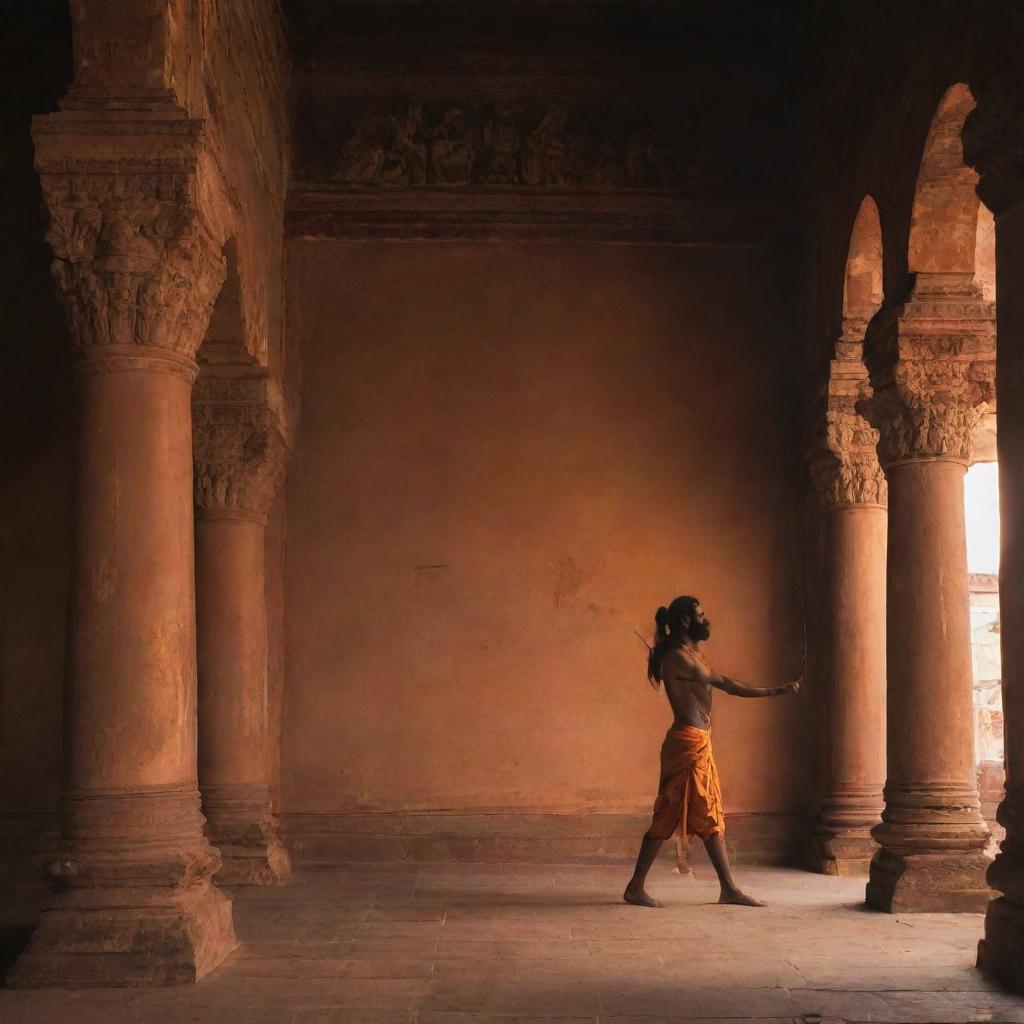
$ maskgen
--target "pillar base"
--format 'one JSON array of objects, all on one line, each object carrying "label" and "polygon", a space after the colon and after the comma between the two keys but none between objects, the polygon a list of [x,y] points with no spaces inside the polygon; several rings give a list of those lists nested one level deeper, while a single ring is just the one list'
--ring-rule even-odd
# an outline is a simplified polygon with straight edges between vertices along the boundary
[{"label": "pillar base", "polygon": [[882,848],[877,851],[870,864],[870,876],[866,891],[866,904],[888,913],[936,912],[984,913],[990,901],[997,895],[987,884],[985,875],[992,859],[978,851],[949,851],[934,853],[898,853]]},{"label": "pillar base", "polygon": [[[265,838],[257,844],[241,846],[237,844],[219,843],[223,864],[216,876],[217,883],[228,885],[277,885],[287,880],[291,873],[290,858],[285,848],[275,836]],[[216,837],[211,836],[211,843],[218,844]]]},{"label": "pillar base", "polygon": [[52,905],[44,911],[35,934],[5,981],[11,988],[65,988],[162,986],[194,983],[219,965],[237,946],[232,920],[231,898],[206,881],[166,896],[127,888],[110,892],[102,890],[77,890],[56,897]]},{"label": "pillar base", "polygon": [[217,883],[232,885],[275,885],[285,881],[290,875],[289,855],[278,838],[276,820],[271,810],[270,797],[265,786],[250,784],[220,784],[203,787],[203,807],[207,818],[206,833],[210,843],[220,850],[222,865],[216,876]]},{"label": "pillar base", "polygon": [[980,941],[978,947],[977,968],[1015,991],[1024,992],[1024,906],[1002,897],[991,902],[986,913],[985,928],[985,938]]},{"label": "pillar base", "polygon": [[869,827],[840,831],[818,828],[809,841],[805,858],[806,866],[811,870],[822,874],[838,876],[867,876],[872,858],[878,849],[878,844],[871,836]]}]

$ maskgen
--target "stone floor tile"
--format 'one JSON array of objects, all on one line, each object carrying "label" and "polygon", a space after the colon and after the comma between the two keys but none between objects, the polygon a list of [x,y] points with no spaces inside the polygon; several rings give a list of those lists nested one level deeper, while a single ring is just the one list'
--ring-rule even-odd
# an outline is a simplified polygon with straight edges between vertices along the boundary
[{"label": "stone floor tile", "polygon": [[505,1014],[422,1011],[418,1016],[416,1024],[596,1024],[596,1018],[591,1016],[565,1016],[509,1015]]},{"label": "stone floor tile", "polygon": [[589,1016],[596,1017],[599,1011],[597,991],[593,985],[577,979],[542,978],[530,979],[527,984],[520,980],[455,980],[440,978],[432,980],[428,992],[421,1005],[421,1012],[430,1011],[489,1013],[493,1015]]},{"label": "stone floor tile", "polygon": [[381,1010],[377,1009],[333,1007],[299,1010],[293,1019],[293,1024],[414,1024],[416,1018],[414,1012],[409,1010]]},{"label": "stone floor tile", "polygon": [[571,940],[496,939],[492,940],[454,939],[442,934],[436,945],[437,957],[444,958],[479,960],[518,958],[569,960],[589,959],[590,951],[587,943]]}]

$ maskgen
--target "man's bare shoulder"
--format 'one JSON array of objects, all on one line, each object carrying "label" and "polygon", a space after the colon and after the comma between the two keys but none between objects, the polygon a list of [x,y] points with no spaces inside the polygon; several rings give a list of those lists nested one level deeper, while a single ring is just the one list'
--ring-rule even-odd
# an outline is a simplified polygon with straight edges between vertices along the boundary
[{"label": "man's bare shoulder", "polygon": [[684,647],[673,645],[665,654],[663,660],[663,671],[671,671],[676,677],[684,679],[693,677],[695,673],[695,663],[692,655]]}]

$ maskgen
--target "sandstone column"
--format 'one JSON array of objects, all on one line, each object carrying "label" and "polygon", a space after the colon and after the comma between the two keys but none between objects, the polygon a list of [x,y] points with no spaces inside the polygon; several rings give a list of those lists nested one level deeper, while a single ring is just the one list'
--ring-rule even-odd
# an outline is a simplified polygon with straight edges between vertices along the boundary
[{"label": "sandstone column", "polygon": [[982,911],[992,895],[986,884],[988,830],[981,816],[974,764],[971,655],[963,487],[975,426],[994,393],[994,309],[973,285],[971,274],[921,274],[909,299],[865,346],[875,394],[868,404],[869,415],[880,430],[879,452],[889,484],[887,639],[888,693],[887,777],[883,821],[872,833],[882,846],[871,863],[867,903],[887,911]]},{"label": "sandstone column", "polygon": [[1024,164],[1021,159],[1019,86],[1004,82],[1002,88],[983,96],[964,131],[964,155],[982,173],[978,191],[995,216],[996,253],[998,425],[997,433],[1001,518],[1000,601],[1006,791],[996,817],[1007,833],[987,876],[996,893],[986,912],[984,939],[979,944],[977,967],[1024,993],[1024,445]]},{"label": "sandstone column", "polygon": [[209,840],[221,851],[222,867],[217,880],[230,883],[273,884],[288,876],[288,857],[277,836],[268,783],[267,613],[264,592],[265,570],[265,529],[268,511],[282,474],[285,448],[280,398],[263,370],[204,367],[193,397],[195,474],[199,699],[199,777]]},{"label": "sandstone column", "polygon": [[885,772],[886,698],[885,624],[886,579],[886,484],[876,453],[877,433],[855,409],[856,401],[871,394],[860,346],[866,323],[847,324],[831,369],[826,402],[826,432],[810,467],[825,506],[826,604],[823,614],[828,624],[824,655],[828,683],[827,780],[810,849],[810,867],[827,874],[865,874],[877,846],[870,831],[879,821]]},{"label": "sandstone column", "polygon": [[196,770],[196,684],[190,391],[197,369],[193,360],[224,275],[223,258],[199,203],[200,125],[171,114],[62,112],[35,120],[36,159],[51,220],[48,236],[56,257],[53,269],[67,310],[76,355],[79,402],[76,513],[65,710],[65,775],[59,860],[51,870],[58,891],[8,981],[21,987],[166,984],[195,981],[235,948],[230,899],[210,884],[220,860],[203,835]]}]

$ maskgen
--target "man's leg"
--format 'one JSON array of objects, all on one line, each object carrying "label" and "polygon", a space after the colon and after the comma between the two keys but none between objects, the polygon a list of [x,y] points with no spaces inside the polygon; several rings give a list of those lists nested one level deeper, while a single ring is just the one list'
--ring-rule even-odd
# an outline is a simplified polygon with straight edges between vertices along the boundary
[{"label": "man's leg", "polygon": [[719,878],[721,889],[719,903],[756,907],[764,906],[764,903],[744,894],[737,886],[733,877],[727,854],[723,832],[717,832],[704,839],[705,848]]},{"label": "man's leg", "polygon": [[648,895],[645,890],[645,881],[648,873],[656,858],[664,840],[655,838],[645,835],[642,841],[633,875],[624,893],[624,900],[632,904],[649,907],[662,907],[662,904]]},{"label": "man's leg", "polygon": [[685,830],[681,825],[675,834],[676,854],[676,866],[673,871],[683,877],[695,878],[689,860],[689,853],[691,841],[691,837],[686,834]]}]

